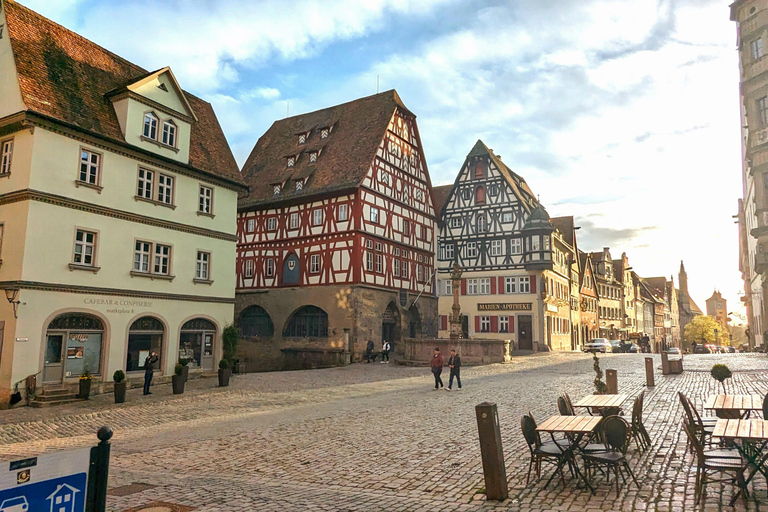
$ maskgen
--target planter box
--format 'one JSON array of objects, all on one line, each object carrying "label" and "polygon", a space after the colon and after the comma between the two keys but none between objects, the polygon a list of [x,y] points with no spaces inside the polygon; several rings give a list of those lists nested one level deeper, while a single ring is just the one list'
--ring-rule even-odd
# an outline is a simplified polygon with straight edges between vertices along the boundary
[{"label": "planter box", "polygon": [[129,381],[125,380],[121,382],[114,382],[114,393],[115,403],[124,403],[126,399],[126,394]]},{"label": "planter box", "polygon": [[185,383],[186,381],[183,374],[181,375],[172,375],[172,382],[173,394],[183,394],[184,390]]},{"label": "planter box", "polygon": [[220,387],[224,387],[229,385],[229,381],[232,372],[231,369],[218,369],[218,379]]},{"label": "planter box", "polygon": [[91,385],[92,383],[92,379],[80,379],[79,382],[79,391],[77,397],[85,400],[89,400]]}]

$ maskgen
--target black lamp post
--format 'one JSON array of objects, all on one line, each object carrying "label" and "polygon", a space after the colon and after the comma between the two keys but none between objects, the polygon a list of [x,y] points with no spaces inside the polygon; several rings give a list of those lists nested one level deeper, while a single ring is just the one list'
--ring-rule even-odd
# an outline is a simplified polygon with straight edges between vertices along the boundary
[{"label": "black lamp post", "polygon": [[8,301],[13,307],[14,319],[18,318],[17,312],[20,301],[18,300],[19,288],[5,288],[5,294]]}]

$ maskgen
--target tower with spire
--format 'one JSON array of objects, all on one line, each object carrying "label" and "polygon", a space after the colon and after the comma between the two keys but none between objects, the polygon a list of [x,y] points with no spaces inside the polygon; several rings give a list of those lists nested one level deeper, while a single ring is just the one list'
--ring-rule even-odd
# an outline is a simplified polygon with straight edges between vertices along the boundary
[{"label": "tower with spire", "polygon": [[702,312],[691,298],[688,289],[688,277],[682,259],[678,276],[679,284],[678,300],[680,332],[682,338],[685,336],[685,326],[692,321],[695,316],[702,315]]}]

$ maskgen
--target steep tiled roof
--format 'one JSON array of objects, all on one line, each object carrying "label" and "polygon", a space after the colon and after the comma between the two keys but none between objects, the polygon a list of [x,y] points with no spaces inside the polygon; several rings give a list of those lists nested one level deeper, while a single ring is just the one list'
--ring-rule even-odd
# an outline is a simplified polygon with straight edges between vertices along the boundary
[{"label": "steep tiled roof", "polygon": [[[239,208],[278,201],[290,200],[318,193],[325,193],[357,187],[361,183],[369,169],[396,109],[409,116],[413,116],[402,103],[396,91],[389,91],[320,110],[275,121],[266,133],[261,136],[249,156],[242,170],[244,180],[250,187],[249,193],[240,196]],[[301,191],[297,192],[291,182],[298,178],[309,178]],[[283,184],[288,180],[288,184],[283,188],[279,197],[273,196],[273,186],[278,183]],[[299,146],[298,139],[299,134],[308,132],[309,136],[305,144]],[[287,167],[288,156],[298,156],[294,167]],[[315,162],[309,162],[309,152],[321,151]],[[321,138],[322,128],[330,128],[330,133],[326,139]]]},{"label": "steep tiled roof", "polygon": [[[11,0],[4,0],[8,32],[12,46],[22,99],[28,110],[120,142],[125,143],[112,103],[105,95],[110,91],[123,87],[147,75],[148,71],[108,51],[94,43]],[[211,105],[203,100],[185,92],[186,97],[198,120],[191,128],[189,166],[238,183],[242,183],[237,166]]]},{"label": "steep tiled roof", "polygon": [[689,297],[690,307],[692,313],[696,314],[703,315],[703,313],[701,309],[696,305],[692,298]]},{"label": "steep tiled roof", "polygon": [[574,216],[563,216],[561,217],[556,217],[550,218],[550,222],[557,230],[561,232],[566,243],[567,243],[572,247],[574,247]]},{"label": "steep tiled roof", "polygon": [[435,211],[438,218],[442,218],[442,210],[454,186],[453,184],[433,187],[432,191]]}]

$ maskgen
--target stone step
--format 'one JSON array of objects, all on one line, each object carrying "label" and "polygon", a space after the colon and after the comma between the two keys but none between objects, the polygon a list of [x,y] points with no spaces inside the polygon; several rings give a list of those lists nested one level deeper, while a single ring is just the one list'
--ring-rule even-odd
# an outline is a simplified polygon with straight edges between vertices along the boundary
[{"label": "stone step", "polygon": [[37,395],[34,400],[42,402],[53,402],[57,401],[77,398],[77,393],[70,392],[66,392],[53,395],[45,394]]},{"label": "stone step", "polygon": [[41,392],[37,396],[52,396],[52,397],[72,394],[71,390],[67,388],[57,388],[53,389],[47,388],[43,388]]},{"label": "stone step", "polygon": [[39,401],[36,399],[30,402],[30,406],[36,408],[44,408],[56,406],[65,404],[70,403],[82,401],[82,399],[76,398],[73,394],[72,397],[62,399],[47,401]]}]

